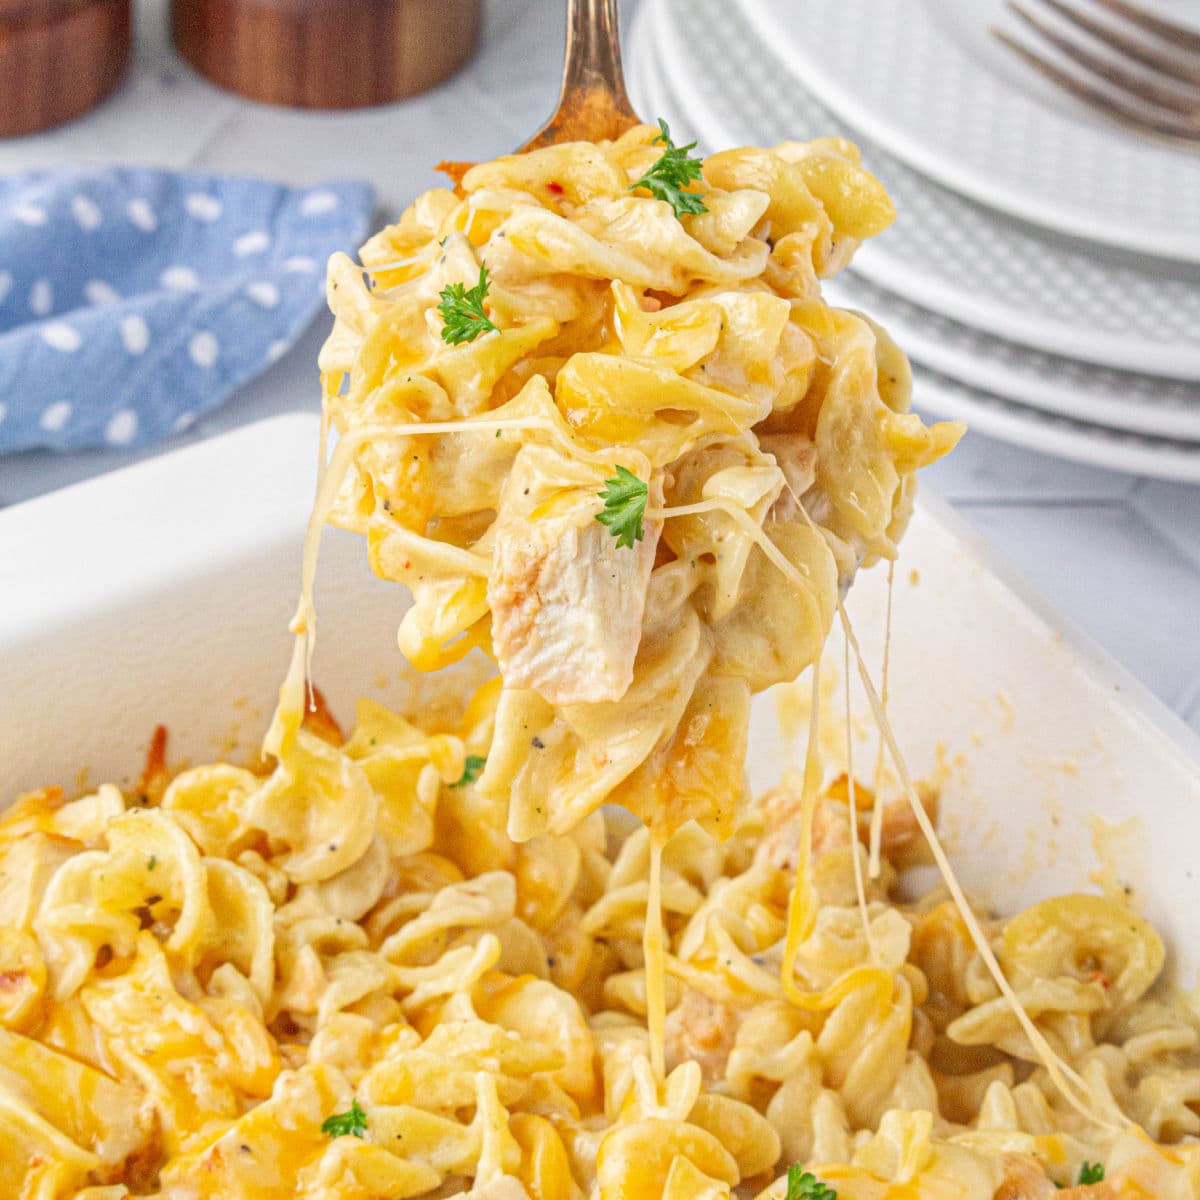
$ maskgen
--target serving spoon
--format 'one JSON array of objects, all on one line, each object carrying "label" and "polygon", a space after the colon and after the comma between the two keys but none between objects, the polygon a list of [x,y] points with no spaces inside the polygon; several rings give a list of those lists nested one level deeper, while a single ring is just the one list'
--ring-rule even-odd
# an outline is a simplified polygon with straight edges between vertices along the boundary
[{"label": "serving spoon", "polygon": [[563,142],[613,140],[633,126],[641,123],[626,93],[621,62],[617,0],[568,0],[566,48],[561,88],[557,107],[542,127],[519,150],[524,152]]}]

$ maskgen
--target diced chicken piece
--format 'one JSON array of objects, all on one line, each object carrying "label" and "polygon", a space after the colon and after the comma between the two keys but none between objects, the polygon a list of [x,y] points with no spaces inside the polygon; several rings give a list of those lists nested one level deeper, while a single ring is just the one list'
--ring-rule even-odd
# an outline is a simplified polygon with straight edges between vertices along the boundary
[{"label": "diced chicken piece", "polygon": [[32,1039],[0,1029],[0,1086],[7,1099],[54,1127],[69,1140],[98,1158],[101,1171],[118,1168],[133,1156],[147,1152],[159,1132],[155,1109],[139,1088],[114,1081],[96,1069],[49,1048]]},{"label": "diced chicken piece", "polygon": [[33,832],[18,838],[0,849],[0,925],[21,929],[30,928],[50,880],[61,864],[82,848],[80,843],[53,833]]},{"label": "diced chicken piece", "polygon": [[808,438],[798,434],[762,435],[760,445],[763,450],[773,455],[784,476],[787,485],[771,509],[769,515],[769,520],[786,522],[800,519],[799,500],[815,484],[817,459],[816,448]]},{"label": "diced chicken piece", "polygon": [[1050,1180],[1037,1162],[1027,1156],[1016,1154],[1007,1154],[1005,1161],[1005,1179],[992,1200],[1076,1200],[1115,1200],[1125,1192],[1106,1182],[1060,1188]]},{"label": "diced chicken piece", "polygon": [[668,1013],[665,1026],[665,1054],[668,1071],[686,1061],[695,1061],[700,1065],[705,1083],[711,1084],[724,1078],[729,1055],[735,1043],[740,1023],[741,1013],[707,997],[696,989],[686,988],[679,1004]]},{"label": "diced chicken piece", "polygon": [[[801,793],[799,785],[792,786],[785,782],[764,795],[762,803],[765,820],[764,832],[756,851],[755,863],[767,863],[778,869],[795,869],[801,832]],[[813,815],[813,854],[819,858],[825,851],[850,845],[849,826],[845,806],[835,804],[822,795],[816,802]]]},{"label": "diced chicken piece", "polygon": [[[784,783],[763,796],[765,829],[756,852],[756,862],[767,862],[778,868],[791,869],[796,865],[801,827],[801,791],[799,785]],[[906,797],[884,803],[881,833],[881,855],[900,870],[926,861],[927,849],[918,822]],[[818,859],[825,851],[850,845],[849,807],[845,800],[845,778],[837,780],[816,802],[813,817],[813,853]],[[872,796],[869,790],[860,785],[858,789],[858,838],[864,845],[868,843]],[[936,823],[939,797],[936,789],[923,781],[917,784],[918,795],[927,814]]]},{"label": "diced chicken piece", "polygon": [[1048,1200],[1060,1193],[1036,1161],[1024,1155],[1008,1154],[1004,1166],[1004,1180],[992,1200]]},{"label": "diced chicken piece", "polygon": [[[632,681],[634,662],[641,638],[646,595],[661,530],[661,521],[644,520],[644,538],[630,547],[620,546],[610,530],[596,520],[603,483],[593,471],[546,447],[525,446],[518,455],[503,492],[495,530],[496,541],[488,591],[495,656],[508,686],[533,689],[553,705],[621,699]],[[662,505],[661,483],[650,487],[649,505]]]}]

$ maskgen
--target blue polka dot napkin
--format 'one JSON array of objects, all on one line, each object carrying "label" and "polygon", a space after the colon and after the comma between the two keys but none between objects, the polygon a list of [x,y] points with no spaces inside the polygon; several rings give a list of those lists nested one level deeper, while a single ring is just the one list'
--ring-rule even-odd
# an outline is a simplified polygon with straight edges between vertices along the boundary
[{"label": "blue polka dot napkin", "polygon": [[374,199],[367,184],[338,181],[300,189],[259,180],[134,169],[45,170],[0,180],[0,454],[43,446],[54,449],[146,445],[185,428],[286,352],[322,306],[325,261],[334,250],[355,250],[365,235]]}]

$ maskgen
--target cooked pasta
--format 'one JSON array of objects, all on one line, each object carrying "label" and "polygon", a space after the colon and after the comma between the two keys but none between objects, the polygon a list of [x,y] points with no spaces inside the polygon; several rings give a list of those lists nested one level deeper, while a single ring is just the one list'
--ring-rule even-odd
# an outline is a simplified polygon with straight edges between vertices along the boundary
[{"label": "cooked pasta", "polygon": [[[801,1164],[845,1200],[1054,1196],[1185,1198],[1200,1190],[1200,1017],[1189,1000],[1154,987],[1164,950],[1152,928],[1117,902],[1089,895],[1050,900],[986,928],[1011,981],[1041,1031],[1103,1101],[1113,1128],[1086,1120],[1061,1099],[983,967],[956,908],[938,893],[911,904],[896,900],[897,873],[921,858],[919,830],[901,799],[882,804],[882,875],[866,883],[869,943],[856,905],[853,856],[865,863],[873,795],[858,786],[859,825],[851,828],[845,777],[828,780],[815,811],[813,875],[819,914],[796,959],[796,978],[809,994],[835,993],[823,1009],[790,1004],[779,976],[796,861],[802,789],[789,779],[747,812],[724,842],[692,821],[675,832],[661,854],[667,1004],[665,1078],[650,1063],[643,942],[651,832],[612,807],[590,814],[568,832],[512,841],[502,805],[464,777],[493,737],[500,688],[488,683],[451,727],[423,728],[365,700],[352,733],[297,731],[298,759],[262,774],[220,764],[158,774],[128,795],[110,786],[68,803],[53,789],[22,798],[0,823],[0,1195],[83,1200],[260,1200],[295,1196],[325,1200],[466,1196],[498,1200],[784,1198],[787,1166]],[[1073,1189],[1084,1163],[1104,1165],[1104,1183]]]},{"label": "cooked pasta", "polygon": [[[138,788],[67,799],[55,788],[24,797],[0,819],[0,1195],[43,1200],[449,1200],[998,1200],[1200,1195],[1200,1012],[1160,981],[1165,949],[1152,927],[1119,903],[1090,895],[1048,900],[1005,921],[969,910],[933,834],[937,795],[912,788],[869,678],[863,678],[905,788],[889,797],[823,769],[815,703],[805,772],[749,805],[744,777],[750,695],[817,667],[842,594],[860,566],[893,559],[913,502],[915,472],[950,449],[962,430],[910,414],[907,363],[880,328],[822,302],[819,285],[894,216],[885,193],[841,140],[737,150],[683,165],[666,132],[640,127],[612,144],[560,146],[471,168],[457,191],[430,191],[363,249],[361,266],[339,255],[328,272],[335,328],[322,353],[328,454],[306,543],[295,653],[259,765],[167,769],[160,731]],[[374,571],[409,588],[398,646],[419,670],[434,671],[480,649],[499,669],[473,696],[414,718],[363,700],[347,737],[308,683],[317,621],[311,597],[319,529],[328,520],[365,535]],[[901,874],[929,850],[949,891],[902,901]],[[675,183],[647,186],[666,161]]]},{"label": "cooked pasta", "polygon": [[[361,265],[335,255],[328,276],[335,327],[321,355],[325,417],[339,437],[315,516],[366,535],[373,569],[413,594],[398,631],[401,651],[421,670],[437,670],[479,646],[495,658],[503,682],[496,732],[479,787],[506,805],[514,839],[565,832],[606,801],[625,804],[665,838],[691,818],[717,833],[732,829],[740,806],[750,694],[799,674],[820,653],[842,589],[860,565],[892,557],[910,510],[916,470],[948,452],[962,432],[955,422],[927,427],[910,411],[908,364],[880,328],[822,301],[819,285],[895,217],[890,201],[849,144],[835,139],[719,153],[703,161],[703,211],[677,216],[671,204],[635,187],[663,152],[644,125],[612,143],[561,145],[478,165],[465,172],[460,193],[431,190],[361,250]],[[626,545],[598,520],[607,481],[622,469],[645,488],[641,537]],[[295,626],[303,643],[270,748],[277,751],[301,712],[302,654],[310,653],[315,617],[306,594]],[[487,326],[449,329],[446,293],[486,279]]]}]

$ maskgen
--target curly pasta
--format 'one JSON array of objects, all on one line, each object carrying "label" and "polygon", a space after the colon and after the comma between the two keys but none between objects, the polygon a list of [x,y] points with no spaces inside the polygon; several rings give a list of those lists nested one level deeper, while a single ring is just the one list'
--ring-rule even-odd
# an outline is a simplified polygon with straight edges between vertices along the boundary
[{"label": "curly pasta", "polygon": [[[885,804],[882,876],[867,882],[868,940],[854,899],[853,856],[865,860],[873,796],[859,786],[860,819],[852,826],[844,778],[829,781],[817,805],[813,871],[819,913],[795,961],[804,988],[834,997],[821,1008],[790,1004],[779,979],[796,859],[792,852],[800,783],[788,781],[750,810],[724,842],[691,821],[664,844],[661,859],[667,1013],[663,1078],[652,1068],[643,946],[651,833],[610,807],[567,831],[516,843],[503,830],[504,812],[475,781],[459,785],[468,749],[485,746],[500,694],[488,683],[454,727],[426,729],[364,701],[351,736],[329,742],[300,729],[306,759],[261,773],[221,766],[191,768],[168,779],[158,798],[109,788],[67,803],[53,790],[24,797],[0,822],[0,1179],[3,1195],[75,1200],[450,1197],[520,1200],[748,1197],[783,1200],[786,1166],[800,1162],[846,1199],[1049,1196],[1077,1179],[1084,1162],[1105,1164],[1105,1182],[1074,1189],[1075,1195],[1195,1197],[1200,1186],[1200,1018],[1190,1000],[1154,987],[1164,955],[1154,930],[1115,901],[1086,895],[1049,900],[986,928],[1026,1009],[1062,1056],[1108,1104],[1118,1129],[1086,1121],[1053,1087],[981,964],[956,908],[939,895],[901,904],[895,884],[913,854],[909,827]],[[294,791],[346,800],[335,835],[320,808],[296,807]],[[354,1107],[363,1115],[358,1137],[327,1125]]]},{"label": "curly pasta", "polygon": [[[56,788],[25,796],[0,819],[0,1195],[43,1200],[451,1200],[798,1200],[817,1187],[824,1200],[998,1200],[1200,1195],[1200,1013],[1159,981],[1165,951],[1152,927],[1111,899],[1070,895],[980,924],[956,890],[905,902],[897,885],[926,842],[941,865],[931,793],[883,801],[850,778],[823,778],[814,721],[805,773],[749,806],[743,774],[751,694],[815,666],[842,595],[859,566],[893,557],[913,503],[915,472],[952,447],[962,430],[910,414],[908,364],[880,328],[822,302],[819,286],[894,215],[852,146],[834,139],[717,154],[700,167],[704,202],[683,215],[638,185],[659,154],[645,126],[610,144],[560,146],[471,168],[458,192],[430,191],[362,250],[362,266],[336,255],[328,273],[335,328],[322,353],[328,455],[306,544],[295,653],[258,769],[216,764],[169,772],[160,730],[138,791],[110,787],[68,802]],[[375,572],[410,589],[398,645],[419,670],[437,670],[480,648],[500,670],[456,711],[448,699],[416,720],[363,700],[349,737],[306,687],[316,623],[311,597],[319,529],[327,519],[365,535]],[[637,513],[608,511],[613,486]],[[457,303],[468,326],[442,336]]]},{"label": "curly pasta", "polygon": [[[336,325],[321,355],[325,419],[339,436],[314,517],[366,535],[374,571],[407,586],[413,598],[399,628],[399,648],[421,670],[436,670],[481,647],[495,658],[504,684],[481,788],[507,805],[509,833],[517,840],[566,831],[606,801],[625,804],[665,838],[691,819],[726,833],[738,818],[750,694],[797,675],[820,654],[839,595],[860,565],[891,557],[910,511],[915,471],[949,451],[963,431],[955,422],[926,427],[910,410],[910,378],[905,360],[878,326],[823,302],[819,283],[846,264],[860,240],[882,231],[895,213],[851,144],[834,139],[720,153],[703,161],[704,212],[677,217],[670,204],[630,188],[661,154],[644,125],[611,143],[560,145],[472,167],[458,192],[431,190],[361,249],[361,267],[342,254],[330,261],[329,298]],[[646,485],[640,540],[622,546],[597,519],[607,479],[620,467]],[[445,340],[440,300],[480,275],[487,268],[488,332]],[[311,654],[315,617],[306,591],[295,627],[302,643],[268,748],[281,752],[302,708],[303,655]],[[310,538],[308,579],[315,567],[315,532]]]}]

